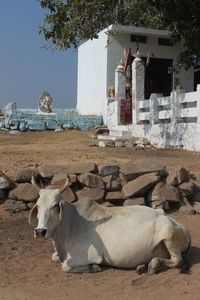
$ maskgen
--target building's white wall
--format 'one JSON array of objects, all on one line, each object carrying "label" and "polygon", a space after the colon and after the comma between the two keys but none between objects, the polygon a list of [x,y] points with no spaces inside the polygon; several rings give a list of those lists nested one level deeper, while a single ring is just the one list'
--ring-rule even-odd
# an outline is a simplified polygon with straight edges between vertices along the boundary
[{"label": "building's white wall", "polygon": [[77,109],[80,114],[93,114],[102,115],[106,99],[106,95],[107,89],[106,90],[107,75],[107,50],[106,45],[107,41],[107,37],[105,30],[100,32],[98,39],[89,40],[80,46],[78,50],[78,79],[77,102]]},{"label": "building's white wall", "polygon": [[[115,35],[108,34],[108,53],[107,76],[107,87],[114,85],[115,68],[123,57],[123,52],[125,48],[128,51],[130,47],[133,55],[136,51],[137,46],[135,42],[130,42],[130,33],[115,33]],[[140,52],[143,56],[147,56],[148,49],[150,49],[151,56],[155,58],[159,58],[172,59],[174,60],[174,65],[176,62],[176,58],[180,50],[178,46],[164,46],[158,45],[158,36],[154,37],[155,36],[147,36],[147,43],[140,43],[139,46]],[[187,91],[193,91],[194,72],[192,67],[189,71],[181,70],[175,77],[180,79],[180,86]]]}]

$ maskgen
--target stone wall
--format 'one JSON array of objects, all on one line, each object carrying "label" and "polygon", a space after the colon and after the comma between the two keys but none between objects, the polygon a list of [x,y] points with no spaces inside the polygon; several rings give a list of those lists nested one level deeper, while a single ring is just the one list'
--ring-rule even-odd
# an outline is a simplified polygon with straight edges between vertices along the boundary
[{"label": "stone wall", "polygon": [[85,197],[89,197],[93,201],[105,206],[121,206],[144,205],[156,208],[162,208],[166,211],[173,209],[178,209],[185,210],[191,213],[200,213],[200,178],[198,173],[196,177],[183,167],[168,175],[165,165],[157,161],[147,160],[140,162],[130,162],[121,164],[113,163],[102,165],[98,165],[92,162],[82,165],[76,165],[71,167],[56,165],[40,165],[36,164],[31,167],[18,170],[10,173],[11,177],[0,171],[0,203],[3,203],[4,208],[11,212],[17,212],[23,210],[30,209],[37,200],[39,196],[37,188],[31,184],[31,179],[33,174],[37,184],[46,189],[54,189],[62,187],[66,181],[66,173],[70,178],[70,183],[66,190],[62,193],[62,198],[69,202],[73,203],[79,200],[83,202]]},{"label": "stone wall", "polygon": [[89,130],[93,128],[94,126],[102,124],[102,116],[90,116],[92,115],[85,116],[79,115],[73,110],[55,110],[55,114],[37,114],[36,110],[28,110],[22,109],[14,110],[13,111],[11,107],[11,111],[4,113],[4,116],[0,116],[0,130],[10,130],[15,132],[18,131],[22,132],[28,130],[42,131],[43,130],[50,130],[61,131],[65,129],[72,129]]}]

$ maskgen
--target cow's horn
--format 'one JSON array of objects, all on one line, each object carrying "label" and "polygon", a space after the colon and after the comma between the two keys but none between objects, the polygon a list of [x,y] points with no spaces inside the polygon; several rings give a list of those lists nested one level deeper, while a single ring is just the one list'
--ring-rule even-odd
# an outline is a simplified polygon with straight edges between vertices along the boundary
[{"label": "cow's horn", "polygon": [[60,194],[64,192],[69,185],[70,181],[70,178],[68,174],[66,177],[66,181],[63,187],[59,189]]},{"label": "cow's horn", "polygon": [[34,187],[35,187],[39,192],[41,188],[37,183],[35,179],[34,175],[32,175],[31,182]]}]

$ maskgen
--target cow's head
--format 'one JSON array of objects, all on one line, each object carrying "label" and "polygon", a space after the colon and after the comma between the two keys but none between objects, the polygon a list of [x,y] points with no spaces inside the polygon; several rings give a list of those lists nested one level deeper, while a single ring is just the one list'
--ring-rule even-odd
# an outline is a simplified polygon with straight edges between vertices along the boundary
[{"label": "cow's head", "polygon": [[37,238],[47,237],[51,237],[53,232],[60,221],[61,220],[62,212],[62,200],[61,193],[68,187],[69,183],[69,178],[68,176],[65,184],[62,188],[58,189],[41,189],[34,179],[34,177],[33,176],[31,181],[34,186],[38,189],[39,193],[39,198],[34,206],[31,210],[29,216],[29,223],[31,223],[32,219],[36,216],[38,220],[38,224],[37,226],[34,230],[34,237]]}]

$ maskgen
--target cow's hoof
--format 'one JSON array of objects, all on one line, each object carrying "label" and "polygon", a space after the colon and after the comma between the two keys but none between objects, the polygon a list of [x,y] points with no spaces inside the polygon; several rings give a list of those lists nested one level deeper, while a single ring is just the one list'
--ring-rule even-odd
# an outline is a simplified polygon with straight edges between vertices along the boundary
[{"label": "cow's hoof", "polygon": [[142,265],[138,265],[136,268],[136,271],[139,275],[143,273],[147,272],[147,265],[143,264]]},{"label": "cow's hoof", "polygon": [[148,268],[147,274],[149,275],[153,275],[157,273],[157,269],[153,268]]},{"label": "cow's hoof", "polygon": [[55,251],[52,255],[52,261],[55,262],[60,262],[60,260],[56,252]]},{"label": "cow's hoof", "polygon": [[95,264],[93,265],[92,266],[92,270],[94,273],[101,272],[102,272],[102,269],[99,265]]}]

